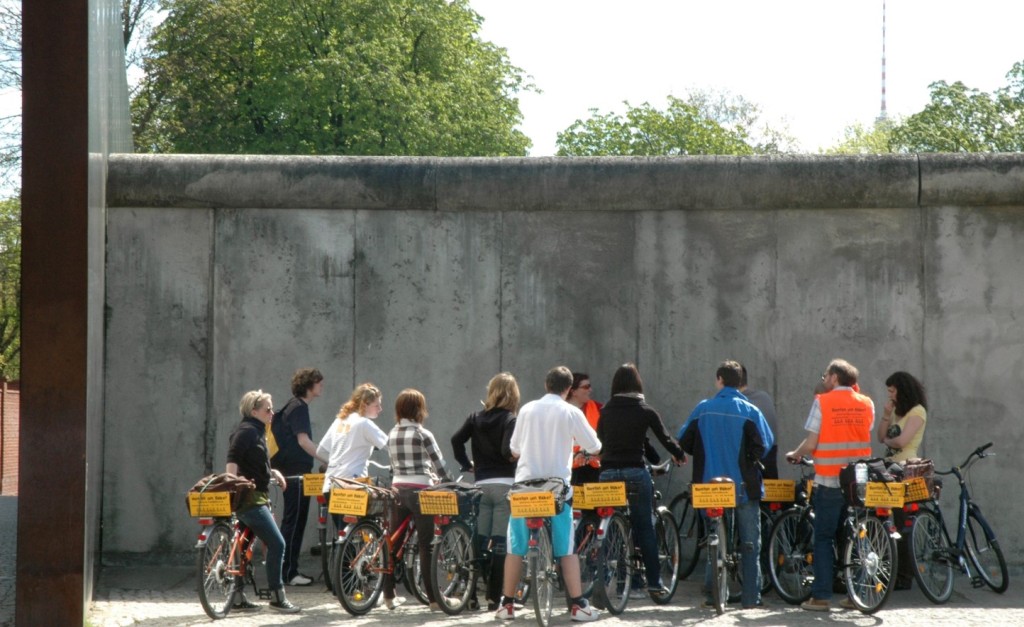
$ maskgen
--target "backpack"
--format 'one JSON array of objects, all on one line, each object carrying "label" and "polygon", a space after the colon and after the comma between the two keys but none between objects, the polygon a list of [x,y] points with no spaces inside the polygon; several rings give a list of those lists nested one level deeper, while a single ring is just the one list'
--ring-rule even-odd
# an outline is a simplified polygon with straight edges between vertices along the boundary
[{"label": "backpack", "polygon": [[848,504],[857,507],[863,507],[864,503],[857,490],[855,466],[859,463],[867,464],[868,474],[867,482],[895,483],[903,481],[903,468],[897,463],[891,463],[882,458],[873,458],[871,459],[864,459],[849,463],[846,467],[840,470],[839,479],[842,492]]}]

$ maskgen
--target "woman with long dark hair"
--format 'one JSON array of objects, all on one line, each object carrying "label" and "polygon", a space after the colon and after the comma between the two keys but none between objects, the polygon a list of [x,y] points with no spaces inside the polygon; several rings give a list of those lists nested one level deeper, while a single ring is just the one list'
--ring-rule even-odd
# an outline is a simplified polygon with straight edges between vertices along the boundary
[{"label": "woman with long dark hair", "polygon": [[919,456],[919,448],[924,435],[927,419],[927,403],[925,389],[921,382],[912,375],[903,371],[897,371],[888,377],[885,382],[887,389],[888,399],[884,406],[884,412],[877,431],[878,440],[887,447],[886,458],[900,462]]}]

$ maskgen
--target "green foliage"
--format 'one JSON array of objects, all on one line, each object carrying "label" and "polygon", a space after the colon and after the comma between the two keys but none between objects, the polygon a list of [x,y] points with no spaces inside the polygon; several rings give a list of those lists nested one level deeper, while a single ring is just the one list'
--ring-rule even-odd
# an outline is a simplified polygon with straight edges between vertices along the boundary
[{"label": "green foliage", "polygon": [[825,150],[825,154],[852,155],[885,154],[894,152],[891,145],[891,137],[895,123],[890,119],[878,120],[871,127],[858,123],[846,127],[843,139],[835,146]]},{"label": "green foliage", "polygon": [[20,325],[21,313],[20,309],[21,281],[21,216],[20,199],[16,197],[0,201],[0,378],[8,380],[17,380],[20,375]]},{"label": "green foliage", "polygon": [[131,104],[136,145],[143,151],[205,153],[497,156],[525,154],[530,140],[514,127],[523,119],[516,94],[528,88],[523,72],[509,63],[506,51],[478,38],[481,18],[469,8],[468,0],[167,0],[163,4],[168,13],[163,23],[154,29],[145,66],[147,75]]},{"label": "green foliage", "polygon": [[604,113],[592,108],[588,120],[578,120],[557,136],[557,154],[561,156],[603,156],[616,155],[647,156],[700,155],[743,155],[776,153],[792,141],[782,133],[766,127],[759,131],[760,140],[752,139],[759,120],[759,108],[741,98],[697,91],[685,100],[672,96],[668,96],[668,107],[664,110],[656,109],[646,102],[636,108],[625,101],[626,114]]},{"label": "green foliage", "polygon": [[892,143],[897,150],[908,152],[1014,152],[1024,150],[1024,62],[1017,62],[1007,75],[1008,85],[990,94],[967,86],[960,82],[949,84],[942,80],[930,85],[930,101],[922,111],[911,116],[893,130]]}]

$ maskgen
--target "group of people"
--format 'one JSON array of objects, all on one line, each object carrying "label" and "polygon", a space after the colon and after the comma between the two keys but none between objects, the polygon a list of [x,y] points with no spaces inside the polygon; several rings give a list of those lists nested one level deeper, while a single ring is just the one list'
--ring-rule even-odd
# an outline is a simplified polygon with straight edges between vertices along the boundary
[{"label": "group of people", "polygon": [[[747,387],[747,371],[738,361],[722,361],[715,373],[716,395],[698,403],[673,439],[658,412],[646,403],[641,375],[633,363],[622,364],[612,376],[611,398],[604,406],[591,399],[590,376],[559,365],[545,375],[545,396],[521,406],[517,379],[505,371],[489,380],[484,408],[470,415],[451,438],[454,456],[463,472],[472,472],[482,492],[475,542],[493,559],[484,597],[498,620],[515,617],[514,595],[527,549],[528,533],[525,519],[511,517],[507,494],[514,483],[558,477],[570,486],[597,481],[621,481],[629,484],[631,526],[644,558],[647,593],[663,594],[652,508],[653,486],[647,463],[659,461],[649,437],[656,439],[680,466],[691,455],[695,483],[728,476],[737,486],[736,516],[742,554],[743,608],[761,607],[759,503],[763,496],[762,478],[777,478],[775,412],[770,395]],[[267,576],[272,595],[271,608],[285,612],[299,611],[285,596],[284,585],[308,585],[312,580],[296,570],[309,504],[296,480],[285,478],[309,472],[317,460],[325,467],[325,491],[329,496],[330,478],[366,478],[373,450],[388,448],[398,503],[391,514],[394,525],[411,513],[421,539],[434,533],[432,516],[416,515],[417,490],[452,479],[435,436],[423,426],[429,412],[422,392],[406,388],[395,399],[395,426],[386,434],[375,422],[382,410],[382,392],[372,383],[359,384],[317,446],[312,441],[308,404],[322,393],[322,374],[309,368],[296,371],[292,381],[293,399],[275,414],[270,396],[259,390],[246,393],[240,405],[242,420],[230,437],[227,471],[252,479],[257,488],[237,514],[268,545]],[[826,367],[805,423],[806,438],[785,456],[792,463],[807,455],[815,460],[815,537],[812,596],[802,607],[815,611],[830,610],[833,574],[833,546],[844,502],[839,486],[839,470],[851,462],[870,457],[875,414],[873,401],[859,390],[857,368],[837,358]],[[924,387],[907,372],[896,372],[886,380],[888,397],[876,436],[895,462],[916,457],[927,419]],[[559,558],[574,621],[595,621],[601,614],[582,594],[579,559],[573,554],[572,507],[566,507],[551,520],[553,554]],[[267,486],[272,476],[284,487],[285,513],[279,530],[268,510]],[[429,584],[430,543],[422,542],[418,550],[431,609],[440,609]],[[396,595],[393,577],[385,576],[383,601],[390,610],[405,601]],[[239,589],[233,602],[236,609],[257,609]],[[911,573],[901,568],[895,588],[909,587]],[[710,607],[711,571],[705,573],[705,605]]]}]

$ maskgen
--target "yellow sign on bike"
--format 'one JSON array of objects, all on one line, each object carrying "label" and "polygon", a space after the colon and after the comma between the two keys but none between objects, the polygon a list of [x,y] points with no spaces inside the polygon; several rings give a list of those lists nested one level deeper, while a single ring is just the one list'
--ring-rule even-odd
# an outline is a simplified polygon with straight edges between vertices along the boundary
[{"label": "yellow sign on bike", "polygon": [[866,507],[887,508],[901,508],[904,503],[904,484],[894,482],[890,483],[880,482],[868,482],[866,485],[866,491],[864,501]]},{"label": "yellow sign on bike", "polygon": [[763,481],[765,495],[763,500],[774,502],[791,502],[795,501],[795,481],[791,480],[765,479]]},{"label": "yellow sign on bike", "polygon": [[520,492],[510,493],[509,497],[511,509],[511,516],[515,518],[538,517],[555,517],[555,510],[554,495],[547,491],[537,491],[535,492]]},{"label": "yellow sign on bike", "polygon": [[325,479],[325,475],[322,473],[311,473],[303,475],[303,496],[317,496],[321,494],[323,490],[323,486]]},{"label": "yellow sign on bike", "polygon": [[329,508],[329,512],[333,514],[344,514],[361,516],[366,515],[368,504],[369,493],[364,490],[333,488],[330,493],[331,494]]},{"label": "yellow sign on bike", "polygon": [[905,482],[905,490],[904,503],[926,500],[930,498],[930,495],[926,481],[923,477],[917,477]]},{"label": "yellow sign on bike", "polygon": [[232,512],[231,503],[231,492],[207,492],[203,493],[195,492],[188,492],[188,499],[189,508],[191,517],[204,517],[209,516],[213,517],[230,516]]},{"label": "yellow sign on bike", "polygon": [[622,507],[628,505],[626,490],[626,486],[624,482],[603,482],[599,483],[591,483],[585,484],[586,498],[588,504],[590,508],[603,507]]},{"label": "yellow sign on bike", "polygon": [[692,484],[691,489],[692,500],[694,508],[734,508],[736,503],[735,483],[698,483]]},{"label": "yellow sign on bike", "polygon": [[594,506],[590,504],[587,494],[586,485],[574,486],[573,490],[572,505],[573,509],[580,510],[594,509]]},{"label": "yellow sign on bike", "polygon": [[447,491],[420,491],[418,494],[421,514],[426,515],[459,515],[457,495],[455,492]]}]

